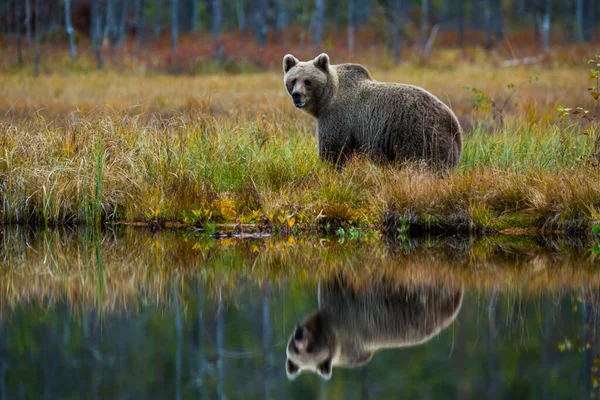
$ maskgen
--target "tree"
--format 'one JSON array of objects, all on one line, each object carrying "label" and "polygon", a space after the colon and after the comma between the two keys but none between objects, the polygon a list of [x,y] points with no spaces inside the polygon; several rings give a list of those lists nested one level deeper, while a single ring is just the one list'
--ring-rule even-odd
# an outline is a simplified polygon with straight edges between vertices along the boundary
[{"label": "tree", "polygon": [[[41,28],[40,23],[40,12],[36,11],[35,16],[35,61],[34,72],[36,76],[39,75],[40,69],[40,32]],[[35,4],[36,10],[41,10],[41,0],[35,0]]]},{"label": "tree", "polygon": [[543,41],[544,51],[549,54],[550,48],[549,37],[551,18],[552,0],[545,0],[545,5],[543,21],[542,25],[543,29]]},{"label": "tree", "polygon": [[429,4],[428,0],[421,0],[421,40],[423,45],[426,43],[427,39],[427,32],[429,16]]},{"label": "tree", "polygon": [[76,58],[76,51],[74,39],[73,34],[73,28],[71,22],[71,15],[70,0],[65,0],[65,23],[66,29],[69,39],[69,44],[70,54],[73,62]]},{"label": "tree", "polygon": [[236,17],[238,25],[239,31],[241,32],[245,31],[246,27],[246,17],[245,10],[243,2],[243,0],[236,0]]},{"label": "tree", "polygon": [[576,5],[576,15],[577,37],[579,41],[583,41],[587,39],[586,38],[584,32],[584,15],[583,11],[584,5],[584,0],[577,0]]},{"label": "tree", "polygon": [[22,7],[21,2],[17,2],[15,5],[16,8],[15,13],[16,25],[17,45],[18,59],[18,63],[19,65],[23,65],[22,47],[22,37],[20,23],[21,15],[21,11]]},{"label": "tree", "polygon": [[348,51],[352,53],[354,52],[354,17],[354,7],[355,9],[354,1],[356,0],[348,0]]},{"label": "tree", "polygon": [[161,32],[160,9],[161,0],[154,0],[153,9],[153,33],[155,38],[159,37]]},{"label": "tree", "polygon": [[32,42],[31,21],[31,6],[30,1],[32,0],[25,0],[25,7],[26,13],[25,20],[26,34],[28,49],[31,49]]},{"label": "tree", "polygon": [[223,56],[222,33],[222,24],[223,20],[222,15],[222,5],[221,0],[212,0],[213,27],[212,28],[213,38],[214,36],[216,44],[215,51],[215,60],[221,61]]},{"label": "tree", "polygon": [[145,5],[145,0],[137,0],[136,15],[136,53],[140,50],[143,42],[145,29],[145,15],[144,11]]},{"label": "tree", "polygon": [[285,29],[287,25],[287,13],[286,0],[277,0],[277,12],[276,29],[282,33]]},{"label": "tree", "polygon": [[173,55],[177,49],[178,31],[179,30],[178,23],[178,0],[171,0],[171,51]]},{"label": "tree", "polygon": [[197,33],[199,30],[200,25],[199,21],[200,13],[199,4],[199,0],[192,0],[191,15],[191,28],[192,32]]},{"label": "tree", "polygon": [[457,22],[458,40],[458,44],[461,49],[464,45],[464,27],[465,1],[461,0],[457,0]]},{"label": "tree", "polygon": [[318,49],[320,49],[322,45],[323,35],[324,13],[324,0],[315,0],[314,27],[314,46]]},{"label": "tree", "polygon": [[403,7],[402,0],[393,0],[392,12],[392,16],[393,22],[392,21],[393,31],[393,47],[394,65],[399,65],[400,61],[400,39],[402,16],[402,11]]},{"label": "tree", "polygon": [[92,47],[95,54],[96,58],[97,69],[102,69],[103,67],[100,45],[101,29],[100,12],[99,7],[98,0],[91,0],[91,9],[90,34],[92,41]]},{"label": "tree", "polygon": [[261,47],[266,46],[267,40],[267,34],[268,28],[265,19],[265,13],[267,9],[267,4],[266,0],[258,0],[254,2],[252,16],[253,14],[253,35]]},{"label": "tree", "polygon": [[115,40],[113,42],[113,48],[117,49],[121,47],[125,41],[125,31],[126,17],[128,5],[128,0],[121,0],[121,7],[119,17],[119,22]]},{"label": "tree", "polygon": [[491,0],[484,0],[484,9],[485,39],[484,46],[485,50],[489,51],[492,47],[491,40],[491,28],[492,30],[491,21]]}]

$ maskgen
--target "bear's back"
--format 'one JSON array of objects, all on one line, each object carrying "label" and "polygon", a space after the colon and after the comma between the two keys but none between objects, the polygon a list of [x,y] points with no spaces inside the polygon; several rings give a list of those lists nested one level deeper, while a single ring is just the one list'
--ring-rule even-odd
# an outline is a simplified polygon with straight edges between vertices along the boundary
[{"label": "bear's back", "polygon": [[338,77],[338,88],[344,88],[351,87],[364,81],[374,81],[370,74],[368,70],[363,66],[359,64],[345,63],[347,64],[340,64],[334,66]]},{"label": "bear's back", "polygon": [[438,285],[409,288],[405,285],[401,285],[382,282],[374,283],[357,290],[335,279],[326,284],[321,288],[319,309],[329,319],[332,327],[342,340],[362,344],[363,348],[376,350],[378,348],[408,346],[424,342],[451,323],[459,309],[462,301],[462,290],[454,290]]}]

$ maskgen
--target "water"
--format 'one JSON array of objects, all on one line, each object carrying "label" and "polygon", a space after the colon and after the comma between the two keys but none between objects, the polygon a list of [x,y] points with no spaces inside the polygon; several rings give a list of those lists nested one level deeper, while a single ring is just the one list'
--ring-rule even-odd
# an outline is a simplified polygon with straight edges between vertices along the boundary
[{"label": "water", "polygon": [[[376,239],[361,242],[289,237],[214,240],[181,232],[149,232],[145,230],[35,232],[22,228],[3,232],[0,260],[0,398],[5,399],[71,398],[342,399],[428,398],[553,399],[595,398],[599,365],[597,313],[600,297],[600,261],[597,241],[586,239],[508,237],[476,239],[432,238],[391,243]],[[307,370],[289,381],[287,368],[286,346],[297,325],[314,327],[317,320],[322,331],[333,332],[346,351],[339,362],[363,364],[355,367],[332,366],[329,382]],[[294,363],[311,362],[293,355]],[[321,367],[327,377],[327,363]]]}]

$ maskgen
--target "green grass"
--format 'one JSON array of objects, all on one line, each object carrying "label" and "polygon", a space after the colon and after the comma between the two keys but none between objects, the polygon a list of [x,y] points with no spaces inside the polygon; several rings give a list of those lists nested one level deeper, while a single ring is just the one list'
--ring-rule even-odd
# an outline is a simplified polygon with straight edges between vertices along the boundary
[{"label": "green grass", "polygon": [[37,80],[0,76],[0,109],[7,109],[0,125],[0,223],[25,223],[48,226],[60,224],[145,223],[156,225],[191,224],[220,229],[218,224],[255,224],[257,229],[292,230],[320,230],[356,227],[366,230],[401,226],[406,219],[420,231],[464,230],[484,232],[518,228],[589,232],[600,220],[599,128],[559,119],[548,99],[559,95],[553,82],[577,88],[578,77],[573,70],[538,71],[544,95],[537,101],[531,97],[538,89],[514,98],[517,105],[508,111],[502,127],[493,124],[485,114],[464,113],[471,101],[457,81],[476,78],[487,93],[501,93],[507,79],[520,79],[533,73],[525,68],[501,72],[467,67],[461,72],[417,69],[408,66],[398,72],[373,72],[382,80],[404,81],[400,73],[405,73],[409,83],[421,84],[444,98],[443,93],[454,93],[449,102],[462,116],[470,116],[474,126],[465,134],[463,155],[456,171],[444,179],[414,167],[396,168],[376,165],[358,156],[340,171],[318,160],[314,121],[294,110],[281,87],[280,74],[262,74],[231,77],[123,77],[109,73],[63,76],[52,75]]}]

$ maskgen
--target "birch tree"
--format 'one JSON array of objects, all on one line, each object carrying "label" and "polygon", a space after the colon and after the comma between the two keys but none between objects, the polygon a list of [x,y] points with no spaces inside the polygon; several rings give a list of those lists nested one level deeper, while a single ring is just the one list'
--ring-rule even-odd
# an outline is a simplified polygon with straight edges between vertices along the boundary
[{"label": "birch tree", "polygon": [[73,29],[71,21],[71,15],[70,0],[65,0],[65,25],[69,40],[69,44],[70,54],[72,61],[75,61],[76,57],[76,51],[74,39],[73,34]]},{"label": "birch tree", "polygon": [[215,60],[221,61],[223,56],[222,35],[222,24],[223,20],[222,15],[222,5],[221,0],[212,0],[212,9],[213,23],[212,32],[216,43],[215,52]]},{"label": "birch tree", "polygon": [[192,0],[191,11],[191,28],[192,32],[197,33],[199,30],[200,25],[199,20],[199,16],[200,12],[199,7],[199,0]]},{"label": "birch tree", "polygon": [[584,29],[584,16],[583,12],[584,6],[584,0],[576,0],[576,21],[577,33],[577,37],[579,41],[583,41],[585,40]]},{"label": "birch tree", "polygon": [[549,54],[550,46],[550,41],[549,36],[551,20],[551,16],[552,2],[551,0],[545,0],[545,4],[543,21],[542,25],[543,31],[543,41],[544,51]]},{"label": "birch tree", "polygon": [[318,49],[320,49],[322,45],[323,35],[324,11],[324,0],[315,0],[314,27],[314,46]]}]

